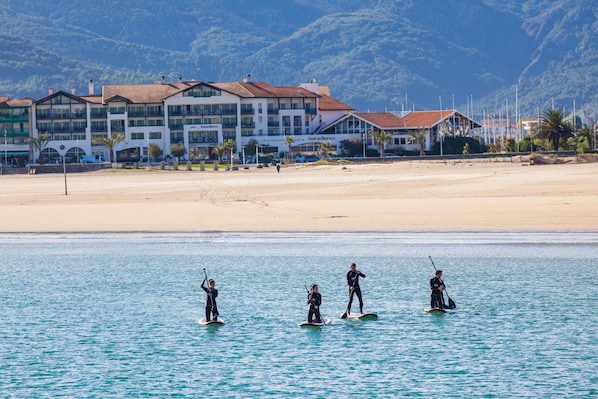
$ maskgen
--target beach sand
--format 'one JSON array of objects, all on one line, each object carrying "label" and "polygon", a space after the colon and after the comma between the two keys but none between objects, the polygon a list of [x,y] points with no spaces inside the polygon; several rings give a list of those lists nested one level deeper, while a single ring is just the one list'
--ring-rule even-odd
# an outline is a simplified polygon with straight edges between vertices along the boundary
[{"label": "beach sand", "polygon": [[3,232],[57,232],[284,231],[598,231],[598,163],[570,163],[555,165],[529,165],[525,162],[478,161],[409,161],[363,164],[328,165],[302,164],[283,166],[279,174],[274,167],[233,171],[207,171],[113,170],[69,174],[65,177],[61,174],[14,175],[0,176],[0,221]]}]

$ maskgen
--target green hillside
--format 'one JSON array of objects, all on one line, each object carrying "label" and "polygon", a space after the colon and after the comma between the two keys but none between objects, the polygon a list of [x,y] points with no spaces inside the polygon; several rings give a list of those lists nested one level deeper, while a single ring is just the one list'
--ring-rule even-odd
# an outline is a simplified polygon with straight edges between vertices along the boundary
[{"label": "green hillside", "polygon": [[596,116],[598,108],[598,36],[598,4],[585,0],[558,1],[554,0],[474,0],[465,2],[456,0],[352,1],[329,0],[325,2],[257,0],[190,0],[183,3],[164,0],[95,1],[69,0],[4,0],[0,6],[0,93],[16,97],[42,98],[49,89],[76,89],[78,93],[86,93],[88,80],[92,78],[98,87],[104,84],[154,82],[164,75],[168,81],[178,80],[239,81],[248,73],[255,80],[280,85],[293,85],[315,78],[320,84],[329,86],[333,96],[363,111],[374,110],[426,109],[456,105],[462,109],[471,101],[475,114],[504,112],[507,103],[513,108],[517,99],[522,115],[533,114],[552,105],[571,110],[575,99],[576,107]]}]

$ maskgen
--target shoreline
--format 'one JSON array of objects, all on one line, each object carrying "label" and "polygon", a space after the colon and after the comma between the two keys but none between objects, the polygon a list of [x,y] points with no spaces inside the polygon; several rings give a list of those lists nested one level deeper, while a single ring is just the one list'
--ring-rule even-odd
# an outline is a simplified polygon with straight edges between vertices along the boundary
[{"label": "shoreline", "polygon": [[598,229],[598,163],[567,163],[555,165],[531,165],[514,162],[431,161],[418,160],[386,163],[329,165],[285,165],[278,174],[274,168],[227,171],[205,171],[107,170],[67,175],[68,196],[64,194],[65,177],[61,174],[23,175],[0,176],[0,207],[3,233],[145,233],[306,232],[491,232],[536,232],[540,231],[593,232]]}]

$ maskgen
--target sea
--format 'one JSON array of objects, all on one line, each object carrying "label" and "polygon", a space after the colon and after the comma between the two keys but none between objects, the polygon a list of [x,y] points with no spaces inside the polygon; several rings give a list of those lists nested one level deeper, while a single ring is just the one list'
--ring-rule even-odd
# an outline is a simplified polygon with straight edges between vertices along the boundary
[{"label": "sea", "polygon": [[[0,234],[0,398],[401,398],[598,398],[598,232],[342,232],[235,233],[205,232],[197,233]],[[376,320],[340,319],[349,299],[345,275],[353,261],[366,277],[360,279],[365,311],[379,314]],[[423,312],[430,302],[429,281],[436,267],[442,269],[448,295],[458,305],[454,311],[440,315]],[[219,315],[226,323],[218,327],[197,324],[204,314],[205,294],[200,287],[204,273],[217,282]],[[317,282],[322,298],[321,313],[332,323],[320,328],[299,328],[307,316],[306,287]]]}]

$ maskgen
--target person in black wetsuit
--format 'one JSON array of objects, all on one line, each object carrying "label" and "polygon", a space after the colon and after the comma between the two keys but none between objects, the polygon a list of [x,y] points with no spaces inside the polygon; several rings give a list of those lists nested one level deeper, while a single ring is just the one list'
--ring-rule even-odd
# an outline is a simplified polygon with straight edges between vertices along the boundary
[{"label": "person in black wetsuit", "polygon": [[[308,295],[307,303],[309,304],[308,319],[309,323],[315,322],[316,323],[322,323],[322,320],[320,312],[320,307],[322,299],[321,294],[318,293],[318,286],[315,284],[311,284],[311,291]],[[315,315],[315,320],[313,319]]]},{"label": "person in black wetsuit", "polygon": [[359,302],[360,314],[363,314],[363,304],[362,295],[359,284],[359,277],[367,277],[357,269],[356,271],[356,264],[352,263],[350,266],[350,270],[346,273],[347,282],[349,289],[349,301],[347,309],[347,314],[350,314],[353,298],[354,294],[356,294]]},{"label": "person in black wetsuit", "polygon": [[206,293],[206,298],[205,317],[206,321],[210,321],[213,315],[213,320],[217,320],[219,313],[217,309],[216,297],[218,296],[218,291],[215,287],[215,282],[211,278],[208,282],[209,286],[206,288],[205,284],[207,277],[204,277],[201,287]]},{"label": "person in black wetsuit", "polygon": [[430,303],[431,308],[438,308],[442,309],[446,308],[444,301],[443,293],[445,285],[442,279],[442,270],[436,270],[435,277],[430,280],[431,296],[431,305]]}]

